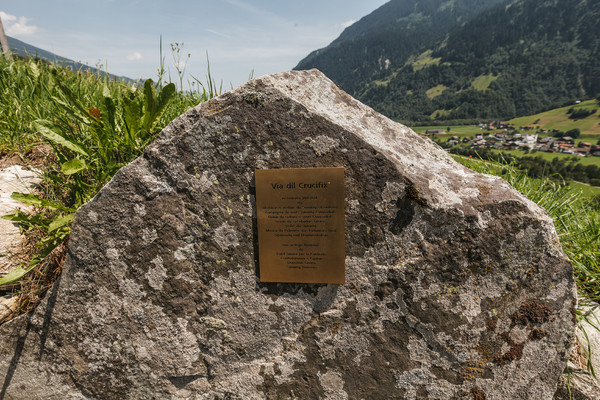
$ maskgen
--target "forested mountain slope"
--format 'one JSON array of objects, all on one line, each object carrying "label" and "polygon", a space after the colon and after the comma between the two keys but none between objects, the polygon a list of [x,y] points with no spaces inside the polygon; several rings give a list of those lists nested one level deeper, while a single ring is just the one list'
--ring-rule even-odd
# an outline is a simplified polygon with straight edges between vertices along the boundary
[{"label": "forested mountain slope", "polygon": [[392,0],[344,30],[340,36],[326,48],[315,51],[301,61],[295,69],[318,68],[352,95],[363,90],[365,83],[385,76],[404,65],[409,56],[420,49],[444,37],[451,28],[471,18],[479,12],[505,0]]},{"label": "forested mountain slope", "polygon": [[350,27],[328,47],[312,54],[298,64],[297,69],[317,67],[351,94],[392,118],[407,121],[420,121],[432,119],[506,118],[534,113],[579,98],[598,96],[600,90],[600,0],[510,0],[490,1],[396,0],[388,3]]}]

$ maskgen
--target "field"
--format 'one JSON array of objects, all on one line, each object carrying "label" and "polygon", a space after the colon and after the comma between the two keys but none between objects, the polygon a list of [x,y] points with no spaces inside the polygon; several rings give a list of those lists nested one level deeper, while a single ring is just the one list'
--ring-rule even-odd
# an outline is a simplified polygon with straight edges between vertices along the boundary
[{"label": "field", "polygon": [[448,89],[447,88],[447,86],[443,85],[438,85],[436,86],[431,88],[426,91],[426,94],[429,99],[432,99],[442,94],[444,90]]},{"label": "field", "polygon": [[493,74],[490,74],[486,75],[481,75],[475,78],[471,84],[472,87],[477,90],[483,91],[487,90],[487,89],[492,82],[498,79],[499,75],[494,76]]},{"label": "field", "polygon": [[431,58],[432,50],[428,50],[423,53],[412,63],[413,71],[418,71],[429,66],[434,65],[438,65],[442,58]]},{"label": "field", "polygon": [[[576,143],[583,142],[588,142],[594,145],[600,142],[600,113],[598,104],[596,100],[588,100],[577,105],[559,108],[535,115],[515,119],[508,121],[518,128],[522,126],[531,126],[543,128],[548,130],[558,129],[564,132],[577,128],[581,130],[581,136],[576,139]],[[471,138],[487,132],[495,132],[485,130],[475,125],[463,125],[455,126],[436,125],[430,126],[413,127],[413,131],[424,135],[427,130],[442,130],[444,134],[437,134],[429,137],[444,142],[455,135],[460,139],[467,137]],[[529,156],[534,157],[539,157],[547,161],[551,161],[556,158],[560,160],[577,163],[583,166],[594,165],[600,167],[600,157],[579,157],[574,155],[561,153],[552,153],[537,151],[527,153],[520,150],[499,150],[491,149],[493,153],[508,154],[517,157]],[[590,196],[600,194],[600,188],[580,183],[573,183],[573,186],[578,186],[586,196]],[[569,119],[568,111],[572,108],[571,112],[578,110],[587,110],[593,114],[578,120]],[[480,84],[483,85],[484,78],[492,76],[482,76]],[[539,135],[548,137],[551,133]]]},{"label": "field", "polygon": [[478,127],[474,125],[455,125],[449,126],[451,131],[447,132],[448,125],[437,125],[433,126],[427,126],[417,127],[411,128],[417,133],[425,134],[426,130],[435,130],[437,129],[442,130],[447,133],[440,135],[436,135],[436,137],[441,138],[449,138],[453,136],[464,137],[468,137],[483,133],[485,131]]},{"label": "field", "polygon": [[[518,128],[522,126],[530,126],[550,131],[556,129],[565,132],[572,129],[578,128],[581,132],[580,141],[589,141],[595,144],[600,138],[600,107],[596,100],[588,100],[576,105],[568,106],[555,109],[529,116],[520,117],[507,121]],[[475,125],[450,125],[451,130],[446,136],[453,136],[466,137],[485,132],[485,131]],[[488,75],[478,77],[472,84],[481,90],[492,82],[496,77]],[[584,110],[595,111],[592,115],[579,119],[569,119],[570,114],[567,112],[572,108],[575,110]],[[438,129],[447,130],[448,125],[434,125],[428,126],[413,127],[413,130],[418,133],[424,133],[428,129]],[[428,96],[434,97],[440,94],[442,87],[433,87],[428,92]],[[444,110],[438,110],[431,115],[434,116],[438,113],[443,116]]]},{"label": "field", "polygon": [[[596,100],[588,100],[579,104],[555,109],[534,115],[517,118],[507,121],[517,126],[539,126],[544,129],[548,130],[557,129],[563,131],[567,131],[571,129],[577,128],[581,130],[582,135],[600,135],[600,112],[598,112],[599,107]],[[575,120],[569,118],[568,112],[570,108],[577,109],[597,110],[595,113],[585,118]]]},{"label": "field", "polygon": [[541,151],[526,153],[522,151],[518,150],[497,150],[493,149],[492,151],[496,153],[505,153],[510,154],[514,156],[520,157],[525,156],[538,157],[538,156],[546,160],[551,161],[555,158],[569,160],[580,163],[585,166],[588,165],[596,165],[600,167],[600,157],[581,157],[568,154],[560,153],[555,153],[541,152]]}]

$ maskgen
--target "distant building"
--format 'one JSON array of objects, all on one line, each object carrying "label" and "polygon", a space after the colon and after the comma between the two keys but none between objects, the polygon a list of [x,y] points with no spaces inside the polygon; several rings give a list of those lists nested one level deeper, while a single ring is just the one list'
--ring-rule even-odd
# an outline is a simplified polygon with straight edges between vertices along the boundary
[{"label": "distant building", "polygon": [[568,136],[563,136],[565,137],[562,137],[561,141],[572,144],[574,143],[574,139],[572,137]]},{"label": "distant building", "polygon": [[528,144],[532,144],[537,142],[538,136],[537,134],[533,134],[529,135],[530,134],[523,136],[521,140],[523,141],[521,142]]}]

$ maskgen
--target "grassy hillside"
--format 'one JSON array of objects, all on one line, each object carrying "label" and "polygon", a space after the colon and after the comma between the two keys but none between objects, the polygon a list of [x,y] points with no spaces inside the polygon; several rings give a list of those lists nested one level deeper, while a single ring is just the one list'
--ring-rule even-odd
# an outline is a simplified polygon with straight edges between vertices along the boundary
[{"label": "grassy hillside", "polygon": [[[553,109],[536,114],[511,119],[507,121],[517,127],[531,127],[543,129],[550,131],[554,129],[565,132],[576,128],[580,129],[581,133],[580,139],[595,142],[600,139],[600,104],[598,100],[588,100],[583,102]],[[486,132],[475,125],[437,125],[416,126],[411,128],[416,132],[424,134],[428,130],[442,130],[449,136],[469,137]],[[592,113],[586,117],[574,119],[570,118],[572,114],[572,110],[587,110]]]},{"label": "grassy hillside", "polygon": [[[584,135],[599,135],[599,140],[600,138],[600,106],[596,100],[588,100],[576,105],[571,105],[528,116],[511,119],[509,122],[517,126],[539,126],[544,129],[549,130],[555,129],[566,132],[571,129],[579,128]],[[572,109],[577,110],[588,110],[594,113],[586,117],[577,119],[568,118],[573,114],[568,112]]]},{"label": "grassy hillside", "polygon": [[7,36],[7,42],[13,54],[22,57],[38,58],[60,66],[69,68],[73,71],[87,71],[94,74],[105,74],[110,78],[116,80],[121,80],[131,84],[135,82],[134,80],[126,77],[109,74],[100,69],[71,60],[31,45],[12,37]]},{"label": "grassy hillside", "polygon": [[[580,103],[554,109],[541,113],[529,116],[517,118],[507,121],[518,127],[532,127],[536,130],[545,129],[550,132],[539,136],[552,136],[552,128],[564,132],[577,128],[581,130],[581,135],[575,142],[588,142],[595,144],[600,142],[600,105],[597,100],[588,100]],[[499,155],[501,154],[509,158],[513,157],[517,160],[523,160],[523,157],[533,157],[540,160],[537,164],[543,164],[544,162],[565,163],[573,164],[573,168],[578,165],[582,167],[593,166],[600,167],[600,157],[579,157],[571,154],[536,151],[529,153],[519,150],[502,150],[490,149],[489,152]],[[454,135],[460,138],[473,138],[489,131],[482,129],[475,125],[447,126],[438,125],[434,126],[424,126],[414,127],[415,132],[423,134],[428,130],[440,130],[444,133],[435,135],[433,139],[444,142]],[[582,189],[586,196],[600,195],[600,188],[572,181],[572,185]],[[586,174],[582,173],[576,174],[569,178],[596,184],[595,181],[585,179]],[[587,116],[580,118],[571,118],[582,110],[586,112],[578,113]],[[460,149],[468,149],[470,144],[463,144]],[[478,154],[482,155],[484,151],[477,150]]]}]

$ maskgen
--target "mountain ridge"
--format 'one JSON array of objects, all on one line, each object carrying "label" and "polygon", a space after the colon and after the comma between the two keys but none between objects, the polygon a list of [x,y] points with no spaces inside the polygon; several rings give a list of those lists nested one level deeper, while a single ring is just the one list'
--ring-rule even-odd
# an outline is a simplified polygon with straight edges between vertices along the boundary
[{"label": "mountain ridge", "polygon": [[89,71],[92,73],[96,73],[105,74],[111,78],[117,80],[122,80],[131,83],[137,82],[136,81],[128,77],[111,74],[94,67],[60,56],[52,52],[34,46],[15,38],[6,35],[7,41],[12,53],[18,56],[38,58],[52,63],[58,65],[71,68],[74,71]]},{"label": "mountain ridge", "polygon": [[[439,39],[451,28],[482,10],[490,7],[505,0],[391,0],[343,31],[341,35],[325,48],[314,51],[298,63],[294,69],[318,68],[352,95],[358,95],[359,89],[354,83],[369,79],[379,79],[385,76],[391,66],[402,66],[412,53]],[[332,58],[341,64],[332,69]],[[352,48],[359,48],[365,57],[357,54]],[[329,57],[323,53],[330,53]]]},{"label": "mountain ridge", "polygon": [[[600,94],[600,1],[572,0],[500,0],[496,1],[442,0],[392,0],[344,31],[330,46],[312,53],[300,62],[295,69],[318,68],[353,96],[388,116],[401,121],[432,121],[450,119],[510,118],[539,112],[573,99],[594,97]],[[403,6],[412,13],[391,14],[392,5]],[[457,19],[444,25],[431,22],[447,18],[449,12]],[[382,19],[393,21],[379,27],[370,22]],[[410,42],[394,43],[400,37]],[[433,23],[438,31],[430,29]]]}]

